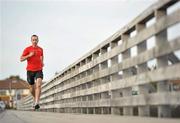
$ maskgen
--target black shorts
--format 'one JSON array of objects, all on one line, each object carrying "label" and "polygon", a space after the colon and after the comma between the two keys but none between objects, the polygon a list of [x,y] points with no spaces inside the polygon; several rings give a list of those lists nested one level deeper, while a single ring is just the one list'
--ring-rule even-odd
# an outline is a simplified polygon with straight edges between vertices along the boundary
[{"label": "black shorts", "polygon": [[42,70],[38,71],[27,71],[27,80],[30,85],[34,85],[36,79],[40,78],[43,79],[43,74]]}]

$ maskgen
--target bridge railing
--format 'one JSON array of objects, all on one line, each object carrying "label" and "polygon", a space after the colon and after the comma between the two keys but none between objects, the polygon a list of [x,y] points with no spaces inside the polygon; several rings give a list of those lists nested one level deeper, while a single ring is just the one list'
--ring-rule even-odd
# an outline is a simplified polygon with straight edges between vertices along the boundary
[{"label": "bridge railing", "polygon": [[[180,117],[178,114],[180,111],[180,86],[178,83],[180,80],[180,65],[179,61],[180,41],[179,32],[176,31],[180,24],[180,4],[179,0],[160,0],[148,8],[132,21],[113,35],[72,64],[66,68],[47,83],[43,84],[40,104],[42,111],[58,112],[65,113],[103,114],[110,114],[142,116],[171,117]],[[29,96],[24,98],[18,106],[18,109],[23,110],[31,110],[32,98],[33,97]]]}]

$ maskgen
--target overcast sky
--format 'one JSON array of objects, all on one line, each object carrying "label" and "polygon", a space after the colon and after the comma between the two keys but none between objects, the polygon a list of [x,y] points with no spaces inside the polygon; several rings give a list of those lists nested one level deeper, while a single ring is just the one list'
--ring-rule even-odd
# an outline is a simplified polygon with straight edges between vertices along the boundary
[{"label": "overcast sky", "polygon": [[21,63],[19,60],[24,48],[31,45],[30,38],[32,34],[37,34],[40,40],[39,45],[44,49],[45,61],[44,73],[45,75],[44,80],[47,81],[54,76],[54,73],[63,69],[74,62],[93,48],[113,34],[122,27],[126,25],[130,21],[138,15],[149,6],[158,0],[65,0],[53,1],[33,0],[29,0],[25,2],[22,0],[1,0],[0,7],[0,27],[0,37],[1,35],[0,42],[0,79],[4,79],[12,75],[19,75],[21,78],[26,79],[26,62]]}]

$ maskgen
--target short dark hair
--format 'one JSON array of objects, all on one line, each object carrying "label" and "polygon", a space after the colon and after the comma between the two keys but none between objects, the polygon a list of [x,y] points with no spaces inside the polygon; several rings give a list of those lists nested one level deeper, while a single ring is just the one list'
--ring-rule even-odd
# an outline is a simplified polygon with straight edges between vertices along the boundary
[{"label": "short dark hair", "polygon": [[38,36],[34,34],[34,35],[31,36],[31,39],[33,37],[37,37],[38,39]]}]

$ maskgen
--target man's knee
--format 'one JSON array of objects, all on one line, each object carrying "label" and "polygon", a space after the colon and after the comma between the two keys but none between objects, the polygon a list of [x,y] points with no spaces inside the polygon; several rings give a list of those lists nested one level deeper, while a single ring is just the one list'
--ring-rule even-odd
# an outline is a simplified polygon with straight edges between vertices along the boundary
[{"label": "man's knee", "polygon": [[41,78],[37,78],[36,83],[36,88],[41,88],[42,83],[42,79]]},{"label": "man's knee", "polygon": [[42,83],[42,78],[38,78],[37,77],[36,82]]},{"label": "man's knee", "polygon": [[40,84],[36,84],[36,89],[42,88],[41,87],[41,85]]}]

